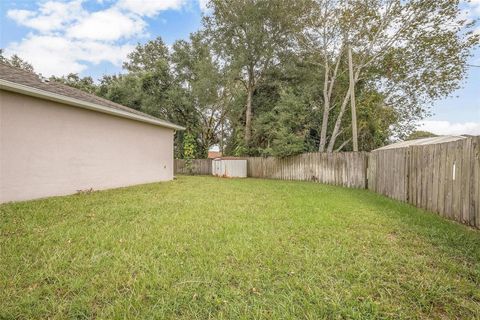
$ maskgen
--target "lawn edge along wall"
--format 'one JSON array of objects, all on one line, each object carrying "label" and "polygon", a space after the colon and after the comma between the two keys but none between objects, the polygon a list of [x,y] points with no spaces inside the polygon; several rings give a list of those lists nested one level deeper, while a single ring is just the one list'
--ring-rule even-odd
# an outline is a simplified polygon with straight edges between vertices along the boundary
[{"label": "lawn edge along wall", "polygon": [[[371,152],[309,153],[284,158],[266,157],[241,157],[247,161],[247,177],[271,179],[309,181],[335,185],[351,188],[363,188],[415,206],[437,213],[441,216],[480,229],[480,137],[464,137],[457,141],[375,150]],[[175,174],[195,174],[212,175],[212,159],[194,159],[190,171],[185,165],[185,160],[175,159]]]}]

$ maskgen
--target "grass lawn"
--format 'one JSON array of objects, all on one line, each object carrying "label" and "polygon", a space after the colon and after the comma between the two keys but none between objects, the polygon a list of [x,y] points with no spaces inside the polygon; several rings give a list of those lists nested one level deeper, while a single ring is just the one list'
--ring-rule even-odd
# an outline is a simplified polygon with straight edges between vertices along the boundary
[{"label": "grass lawn", "polygon": [[31,318],[78,319],[95,318],[245,319],[338,318],[436,318],[480,318],[480,232],[443,219],[435,215],[363,190],[354,190],[305,182],[203,177],[180,177],[174,181],[64,197],[0,205],[0,319]]}]

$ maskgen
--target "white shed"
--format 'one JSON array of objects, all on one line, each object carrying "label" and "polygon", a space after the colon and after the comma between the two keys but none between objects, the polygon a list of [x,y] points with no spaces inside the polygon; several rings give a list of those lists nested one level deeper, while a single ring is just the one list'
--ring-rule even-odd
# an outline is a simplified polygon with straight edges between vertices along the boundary
[{"label": "white shed", "polygon": [[242,178],[247,177],[247,159],[229,159],[217,158],[212,161],[212,174],[215,176],[235,178],[233,177]]}]

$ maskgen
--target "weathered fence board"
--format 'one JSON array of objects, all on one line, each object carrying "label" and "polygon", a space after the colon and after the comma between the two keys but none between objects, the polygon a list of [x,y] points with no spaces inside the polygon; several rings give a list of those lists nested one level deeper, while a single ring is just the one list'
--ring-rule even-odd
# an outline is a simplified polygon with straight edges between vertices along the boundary
[{"label": "weathered fence board", "polygon": [[373,191],[401,201],[408,202],[415,206],[439,213],[442,216],[462,223],[480,228],[480,137],[471,137],[461,140],[439,144],[423,145],[415,145],[403,148],[379,150],[374,151],[369,155],[368,178],[368,188]]},{"label": "weathered fence board", "polygon": [[[407,154],[408,150],[405,148],[401,149],[390,149],[379,152],[374,152],[369,155],[368,184],[369,189],[401,201],[407,201],[408,194],[407,189],[412,187],[408,185],[408,177],[406,173],[408,168],[411,167]],[[412,179],[418,179],[422,176],[417,176],[415,170],[411,173]]]},{"label": "weathered fence board", "polygon": [[190,170],[186,165],[186,161],[183,159],[174,159],[174,174],[183,174],[206,175],[212,175],[212,159],[196,159],[192,160],[192,165]]},{"label": "weathered fence board", "polygon": [[[367,179],[366,172],[368,157],[368,153],[363,152],[327,153],[307,153],[295,156],[283,158],[267,157],[246,157],[241,159],[247,159],[247,177],[287,180],[298,180],[311,181],[356,188],[365,188]],[[197,159],[192,161],[192,168],[190,173],[185,164],[185,160],[179,159],[175,159],[174,174],[212,174],[212,160],[208,159]]]},{"label": "weathered fence board", "polygon": [[248,177],[273,179],[288,180],[297,180],[310,181],[356,188],[366,188],[366,171],[368,154],[363,152],[327,153],[307,153],[295,156],[284,158],[266,157],[247,157],[247,173]]}]

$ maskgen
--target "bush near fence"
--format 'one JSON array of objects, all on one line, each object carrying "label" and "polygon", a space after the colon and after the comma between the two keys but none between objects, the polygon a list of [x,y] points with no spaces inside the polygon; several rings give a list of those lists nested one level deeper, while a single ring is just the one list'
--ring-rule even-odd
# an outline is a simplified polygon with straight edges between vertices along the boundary
[{"label": "bush near fence", "polygon": [[[393,149],[377,150],[371,152],[319,153],[308,153],[284,158],[266,157],[244,157],[247,161],[247,176],[257,178],[311,181],[354,188],[364,188],[436,213],[453,220],[475,227],[480,228],[480,137],[471,137],[458,141]],[[198,159],[193,161],[193,174],[212,175],[212,159]],[[190,174],[186,168],[184,160],[175,159],[175,174]]]}]

